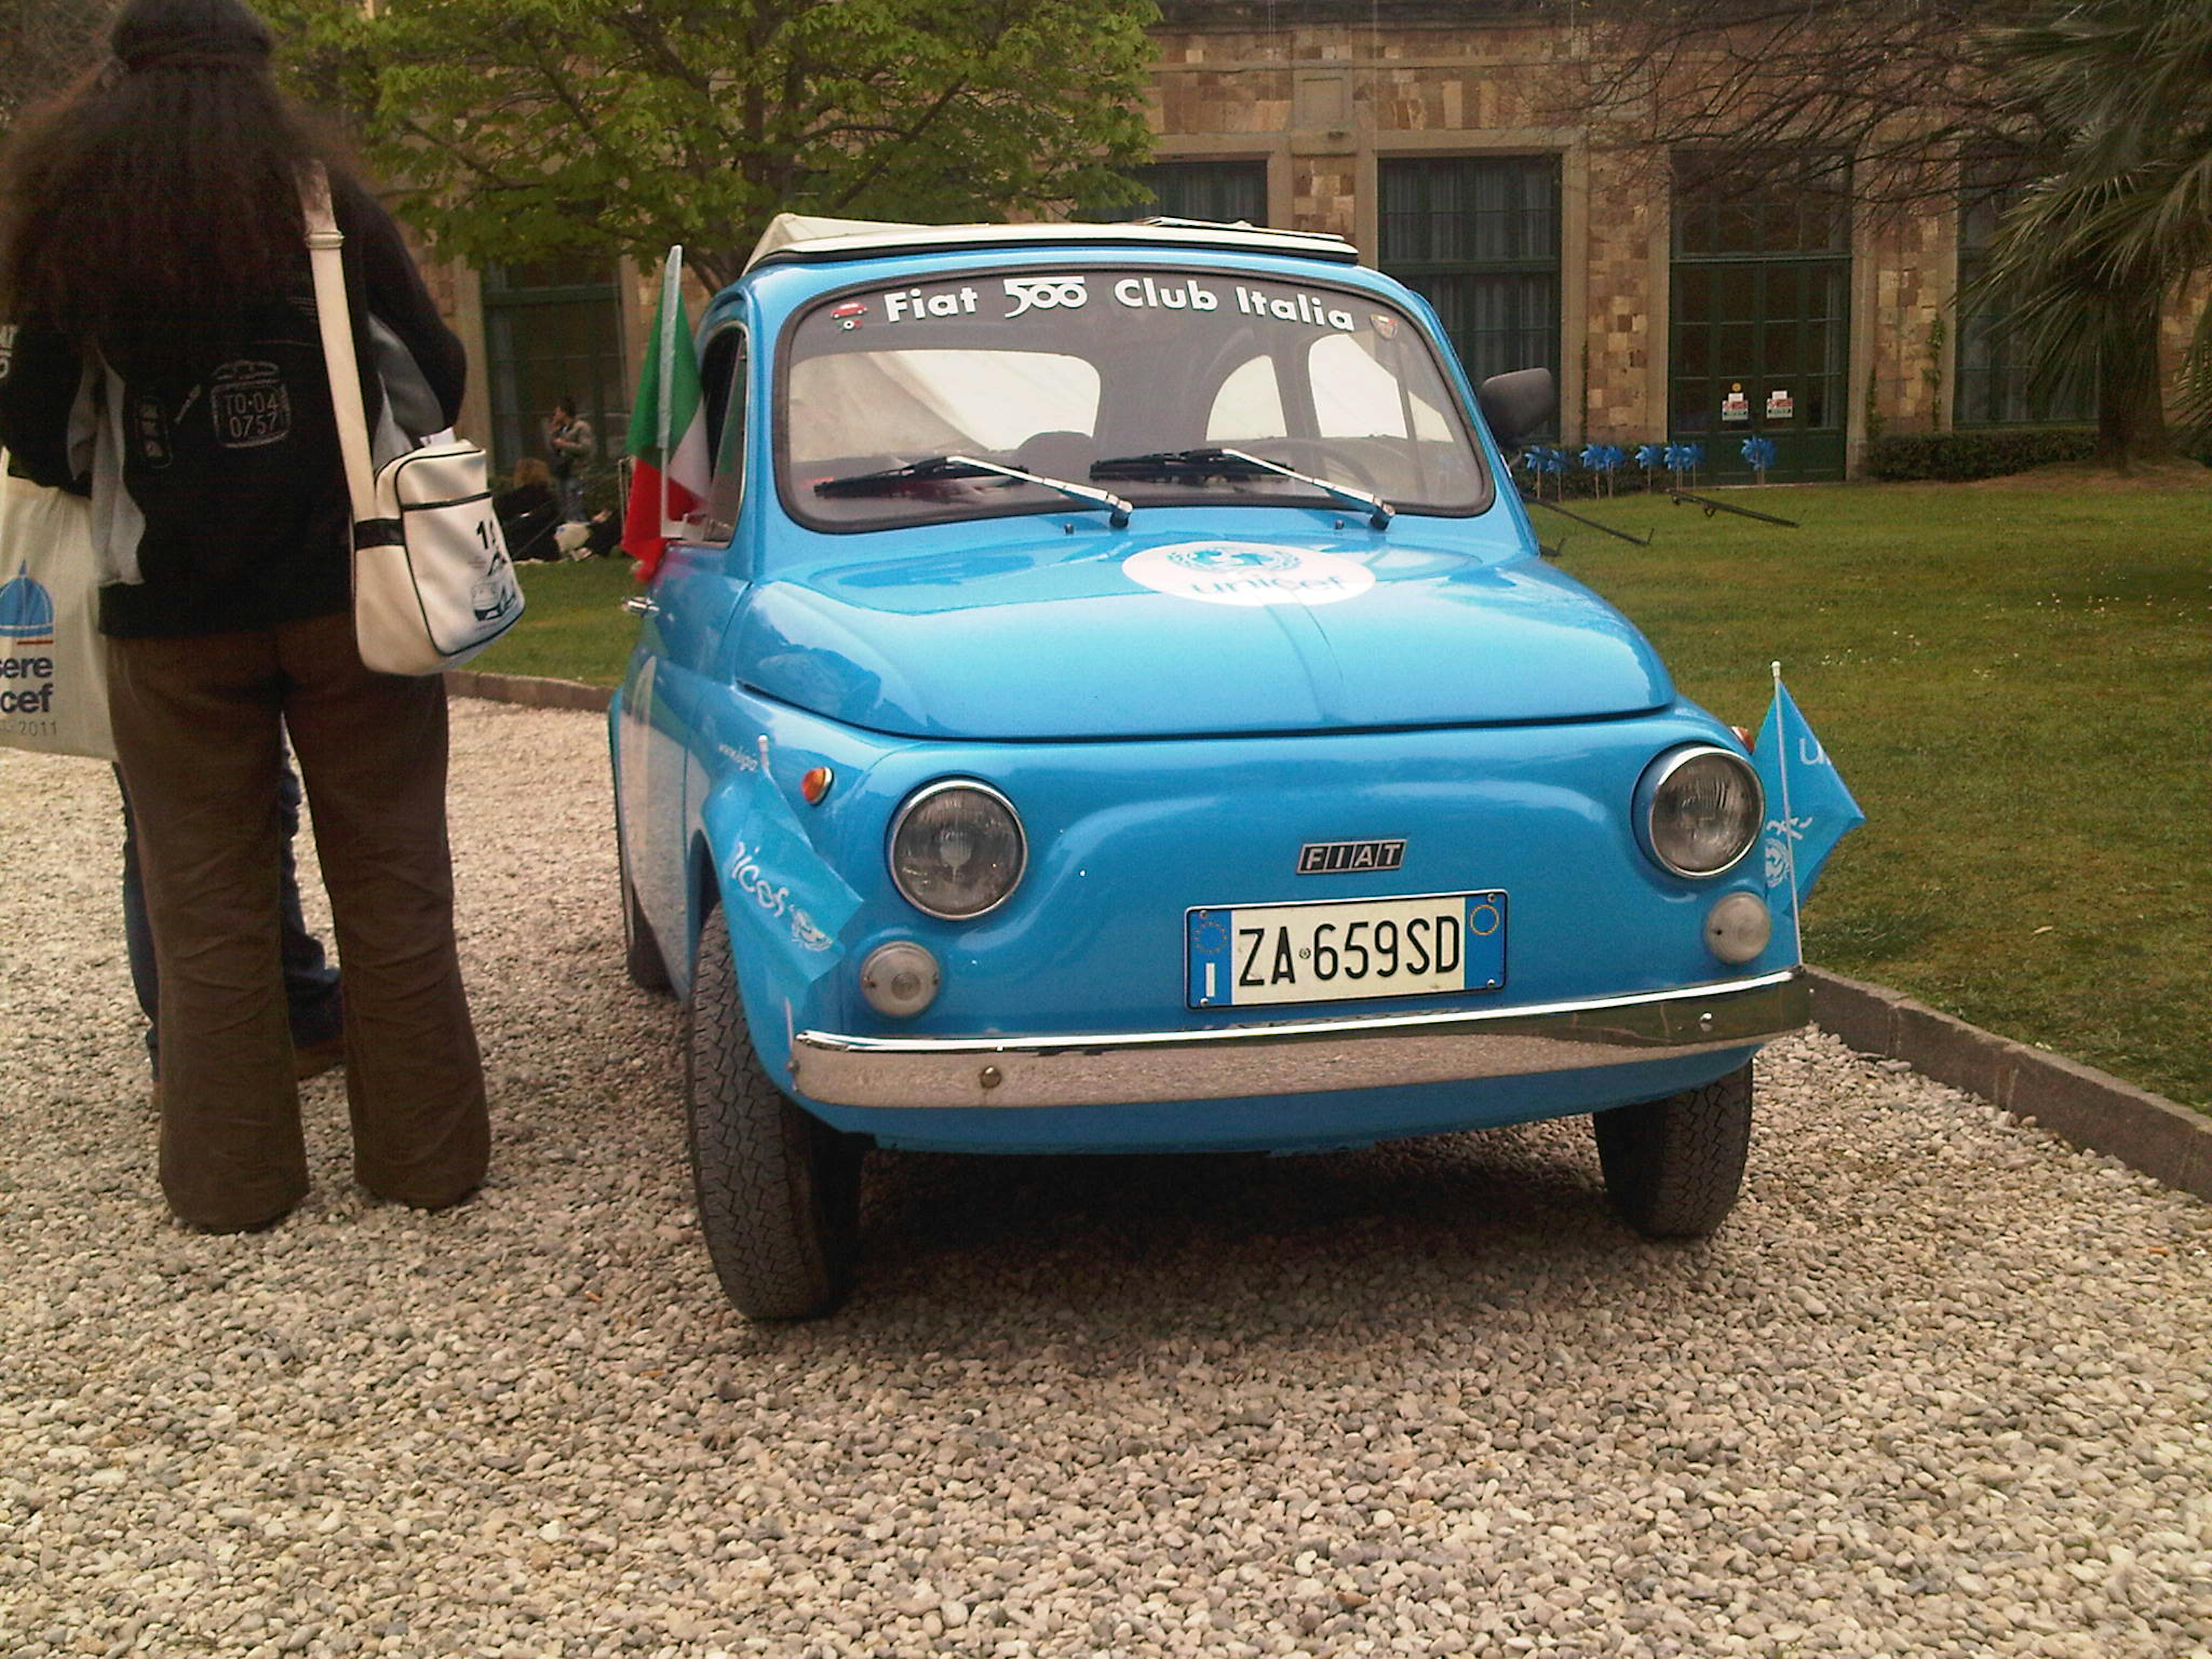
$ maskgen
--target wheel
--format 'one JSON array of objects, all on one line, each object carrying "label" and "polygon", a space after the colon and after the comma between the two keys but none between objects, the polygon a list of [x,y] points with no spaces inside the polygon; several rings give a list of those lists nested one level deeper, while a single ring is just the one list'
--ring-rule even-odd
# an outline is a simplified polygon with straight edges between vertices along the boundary
[{"label": "wheel", "polygon": [[1736,1202],[1747,1158],[1752,1116],[1752,1069],[1749,1063],[1707,1085],[1664,1098],[1595,1113],[1592,1121],[1607,1195],[1625,1221],[1648,1237],[1703,1237],[1717,1228]]},{"label": "wheel", "polygon": [[656,939],[644,916],[623,860],[618,854],[620,895],[623,920],[624,968],[628,977],[634,985],[648,992],[668,993],[672,985]]},{"label": "wheel", "polygon": [[698,941],[684,1031],[686,1102],[690,1146],[702,1227],[716,1273],[731,1303],[751,1319],[804,1319],[830,1310],[848,1289],[857,1238],[861,1145],[832,1130],[784,1097],[759,1063],[745,1026],[726,917],[718,908],[708,915]]}]

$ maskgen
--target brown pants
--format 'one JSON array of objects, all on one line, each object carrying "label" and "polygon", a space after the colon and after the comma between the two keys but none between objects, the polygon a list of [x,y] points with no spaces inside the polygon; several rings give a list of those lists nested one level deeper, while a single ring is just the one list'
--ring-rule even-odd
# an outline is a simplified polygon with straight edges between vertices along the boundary
[{"label": "brown pants", "polygon": [[488,1163],[489,1121],[479,1054],[459,970],[445,807],[448,726],[442,681],[374,674],[359,661],[350,614],[339,613],[261,631],[178,639],[109,639],[107,657],[114,738],[137,817],[160,981],[161,1053],[161,1180],[172,1211],[186,1224],[212,1231],[241,1231],[282,1217],[309,1187],[280,965],[279,725],[289,728],[307,787],[342,968],[349,1096],[357,1177],[374,1194],[430,1209],[459,1200],[482,1182]]}]

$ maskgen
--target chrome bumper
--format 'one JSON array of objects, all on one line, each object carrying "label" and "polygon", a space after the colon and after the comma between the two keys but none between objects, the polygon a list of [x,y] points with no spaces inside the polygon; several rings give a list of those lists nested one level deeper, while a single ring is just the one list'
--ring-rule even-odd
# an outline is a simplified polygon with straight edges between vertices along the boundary
[{"label": "chrome bumper", "polygon": [[862,1037],[805,1030],[793,1036],[788,1070],[799,1093],[830,1105],[909,1108],[1025,1108],[1194,1100],[1311,1092],[1575,1071],[1714,1052],[1759,1043],[1808,1023],[1810,993],[1801,968],[1782,972],[1655,994],[1508,1009],[1356,1018],[1161,1032],[969,1038]]}]

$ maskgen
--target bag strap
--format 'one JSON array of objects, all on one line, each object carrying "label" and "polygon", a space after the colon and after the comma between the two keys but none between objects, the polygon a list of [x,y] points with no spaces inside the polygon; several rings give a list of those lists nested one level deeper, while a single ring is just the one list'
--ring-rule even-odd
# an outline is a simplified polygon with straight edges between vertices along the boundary
[{"label": "bag strap", "polygon": [[319,162],[301,173],[301,191],[319,329],[353,515],[357,524],[376,517],[370,445],[340,252],[344,240],[335,222],[327,172]]}]

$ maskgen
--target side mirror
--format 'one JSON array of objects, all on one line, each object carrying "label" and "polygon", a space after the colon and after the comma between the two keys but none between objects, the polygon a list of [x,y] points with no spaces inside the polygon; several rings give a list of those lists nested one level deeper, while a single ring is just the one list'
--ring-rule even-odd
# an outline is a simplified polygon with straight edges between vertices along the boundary
[{"label": "side mirror", "polygon": [[1558,410],[1558,392],[1551,369],[1534,368],[1491,376],[1481,384],[1478,394],[1478,407],[1500,447],[1515,450],[1553,417]]}]

